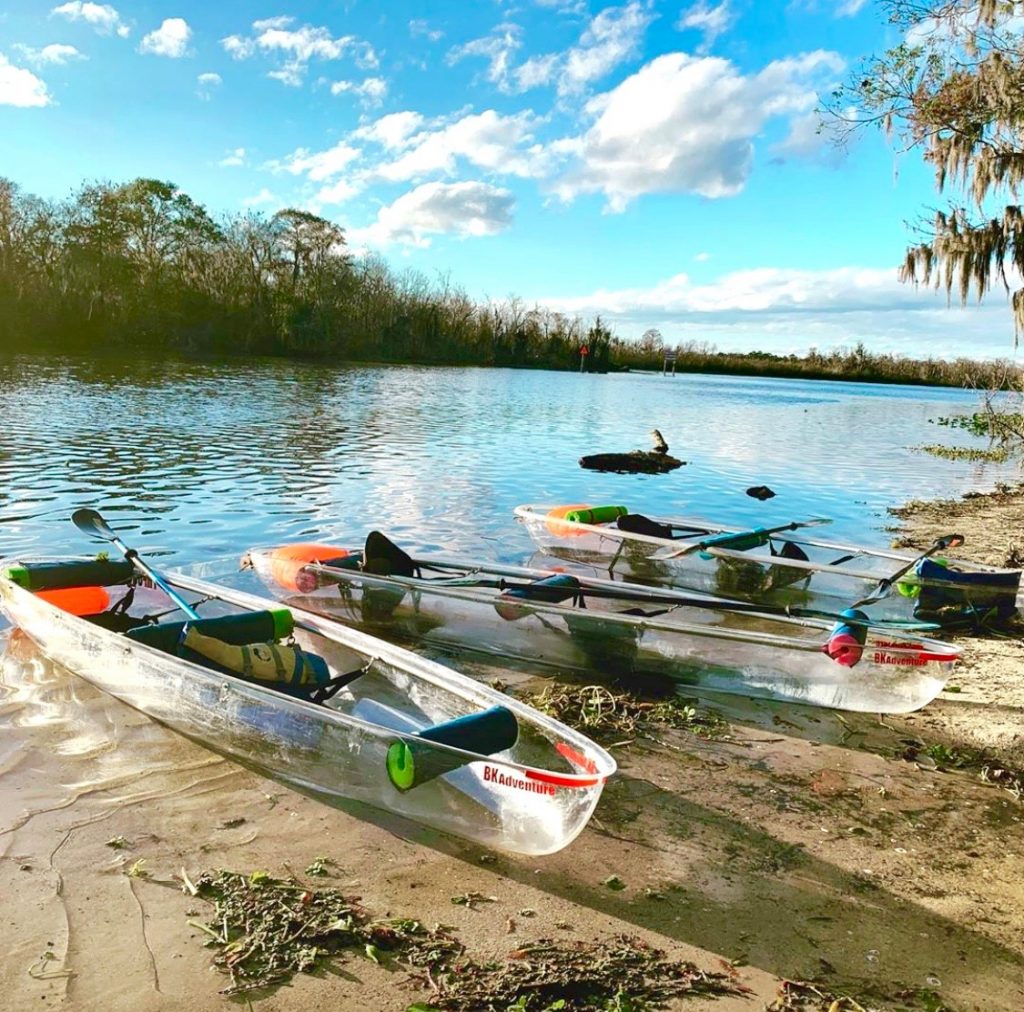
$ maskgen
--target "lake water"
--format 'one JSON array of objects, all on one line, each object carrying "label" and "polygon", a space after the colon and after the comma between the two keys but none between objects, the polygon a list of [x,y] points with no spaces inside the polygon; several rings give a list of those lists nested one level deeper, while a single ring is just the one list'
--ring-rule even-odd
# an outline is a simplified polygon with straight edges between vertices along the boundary
[{"label": "lake water", "polygon": [[[532,543],[510,514],[519,502],[617,502],[639,512],[690,514],[746,524],[773,524],[818,514],[834,518],[827,535],[881,545],[888,542],[886,508],[912,498],[956,495],[1017,477],[1016,465],[943,460],[912,449],[924,443],[985,444],[967,433],[931,424],[929,419],[976,410],[978,395],[962,390],[789,380],[636,374],[596,375],[472,368],[340,367],[280,361],[122,364],[24,357],[0,362],[0,552],[87,553],[94,549],[67,520],[83,504],[100,509],[129,542],[167,565],[241,553],[249,546],[302,538],[361,543],[368,529],[379,528],[409,548],[522,562],[530,556]],[[600,474],[579,469],[578,458],[587,453],[649,448],[651,428],[658,427],[686,467],[658,476]],[[765,484],[778,494],[763,504],[745,495],[745,488]]]}]

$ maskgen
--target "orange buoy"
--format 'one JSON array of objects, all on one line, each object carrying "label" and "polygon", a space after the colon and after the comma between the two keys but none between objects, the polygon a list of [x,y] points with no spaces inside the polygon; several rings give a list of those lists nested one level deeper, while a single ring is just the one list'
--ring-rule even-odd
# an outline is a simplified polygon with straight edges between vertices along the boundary
[{"label": "orange buoy", "polygon": [[555,507],[546,514],[548,518],[546,525],[550,533],[557,537],[577,537],[585,535],[587,531],[566,523],[557,522],[565,517],[568,513],[577,510],[590,509],[589,504],[574,504]]},{"label": "orange buoy", "polygon": [[311,543],[295,543],[274,548],[268,554],[271,564],[271,572],[275,581],[284,588],[295,591],[308,591],[308,586],[300,587],[298,578],[302,568],[311,563],[325,563],[349,556],[347,550],[333,546]]},{"label": "orange buoy", "polygon": [[78,616],[87,616],[100,614],[107,610],[111,603],[109,594],[103,586],[85,586],[35,591],[35,596],[70,614]]}]

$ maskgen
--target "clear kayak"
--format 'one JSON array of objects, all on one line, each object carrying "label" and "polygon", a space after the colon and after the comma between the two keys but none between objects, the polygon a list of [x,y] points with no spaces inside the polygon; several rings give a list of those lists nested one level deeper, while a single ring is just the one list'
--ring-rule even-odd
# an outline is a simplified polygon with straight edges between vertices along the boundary
[{"label": "clear kayak", "polygon": [[686,686],[857,711],[908,712],[926,705],[941,691],[960,652],[953,646],[864,621],[861,613],[838,622],[812,618],[800,619],[757,612],[756,606],[619,582],[579,577],[563,572],[431,558],[410,558],[393,544],[382,561],[378,548],[387,540],[374,531],[363,550],[304,544],[250,550],[243,560],[280,600],[341,620],[380,635],[442,648],[469,649],[531,664],[614,675],[623,685],[640,676],[664,676]]},{"label": "clear kayak", "polygon": [[[939,542],[920,556],[822,540],[802,532],[829,521],[816,519],[769,528],[742,529],[675,517],[649,517],[633,513],[623,506],[581,506],[521,505],[513,510],[541,551],[556,558],[630,576],[642,582],[658,583],[781,607],[809,607],[837,614],[853,605],[866,608],[872,617],[906,621],[919,620],[949,627],[1009,620],[1021,606],[1021,571],[958,561],[944,554],[945,545]],[[962,545],[957,534],[941,541]]]},{"label": "clear kayak", "polygon": [[[482,845],[530,855],[549,854],[567,846],[586,825],[616,764],[609,754],[582,735],[527,706],[432,661],[309,612],[284,608],[257,595],[185,576],[165,578],[201,617],[187,622],[159,591],[132,574],[130,564],[91,560],[6,560],[0,561],[0,610],[52,659],[113,696],[188,737],[276,779],[325,797],[358,801]],[[238,645],[239,636],[262,641]],[[234,670],[239,657],[249,666]]]}]

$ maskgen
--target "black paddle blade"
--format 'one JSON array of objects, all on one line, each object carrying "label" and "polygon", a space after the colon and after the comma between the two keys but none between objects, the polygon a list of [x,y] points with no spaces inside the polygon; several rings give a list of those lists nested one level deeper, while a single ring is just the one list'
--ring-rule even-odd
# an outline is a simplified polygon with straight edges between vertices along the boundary
[{"label": "black paddle blade", "polygon": [[116,537],[100,514],[94,510],[87,508],[82,508],[73,513],[71,519],[75,526],[86,535],[102,540],[111,541]]}]

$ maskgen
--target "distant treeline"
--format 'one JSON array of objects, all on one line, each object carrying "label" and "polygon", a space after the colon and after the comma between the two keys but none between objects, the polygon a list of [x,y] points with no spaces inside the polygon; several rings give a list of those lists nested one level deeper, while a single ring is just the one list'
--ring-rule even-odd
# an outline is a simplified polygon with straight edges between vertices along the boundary
[{"label": "distant treeline", "polygon": [[[87,183],[65,201],[51,202],[24,193],[13,183],[0,177],[0,350],[89,353],[290,355],[334,360],[487,365],[579,369],[584,346],[588,370],[661,369],[667,347],[656,330],[636,342],[617,338],[599,319],[588,321],[537,307],[530,309],[515,296],[500,302],[476,302],[446,277],[432,282],[416,271],[394,272],[378,256],[351,257],[342,228],[312,213],[291,208],[269,215],[254,212],[217,219],[171,183],[142,178],[123,184]],[[1006,382],[1007,365],[914,360],[868,354],[863,348],[804,357],[722,353],[703,343],[676,345],[678,371],[1000,387]]]}]

